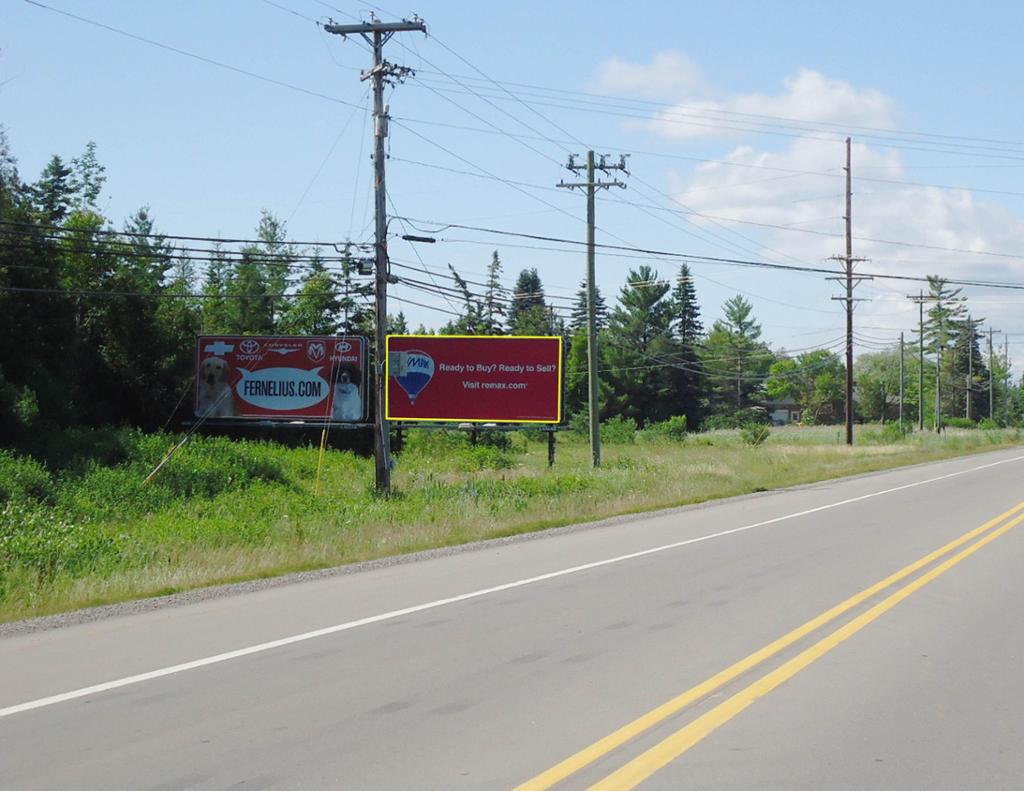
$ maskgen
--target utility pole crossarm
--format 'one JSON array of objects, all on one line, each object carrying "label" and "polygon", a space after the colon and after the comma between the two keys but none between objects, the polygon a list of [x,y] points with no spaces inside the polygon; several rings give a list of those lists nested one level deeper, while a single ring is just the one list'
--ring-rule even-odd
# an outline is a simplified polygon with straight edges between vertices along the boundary
[{"label": "utility pole crossarm", "polygon": [[375,33],[390,34],[407,31],[420,31],[426,34],[427,30],[425,23],[417,18],[388,23],[373,21],[367,23],[349,24],[338,24],[331,22],[323,25],[324,32],[345,36],[357,34],[365,35]]},{"label": "utility pole crossarm", "polygon": [[570,182],[560,181],[556,186],[562,188],[576,189],[574,188],[585,189],[593,188],[596,189],[609,189],[612,187],[617,187],[625,189],[627,185],[618,180],[607,182]]}]

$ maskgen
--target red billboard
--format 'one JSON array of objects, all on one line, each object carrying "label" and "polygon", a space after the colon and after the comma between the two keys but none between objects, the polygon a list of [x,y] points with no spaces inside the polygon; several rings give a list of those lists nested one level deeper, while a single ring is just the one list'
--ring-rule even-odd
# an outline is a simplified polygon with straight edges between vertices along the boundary
[{"label": "red billboard", "polygon": [[386,415],[389,420],[515,423],[559,423],[561,418],[562,364],[562,338],[542,336],[449,336],[393,335],[387,337],[387,370]]},{"label": "red billboard", "polygon": [[364,422],[367,414],[366,362],[367,339],[354,336],[249,336],[197,335],[194,415],[201,419],[249,418],[298,420],[315,419],[342,422]]}]

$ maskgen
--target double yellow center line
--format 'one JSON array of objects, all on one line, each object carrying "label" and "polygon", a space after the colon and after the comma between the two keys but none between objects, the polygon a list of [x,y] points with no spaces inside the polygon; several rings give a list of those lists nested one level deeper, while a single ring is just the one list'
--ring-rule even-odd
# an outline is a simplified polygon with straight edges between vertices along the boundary
[{"label": "double yellow center line", "polygon": [[951,556],[778,667],[677,731],[593,786],[591,790],[631,789],[677,758],[712,732],[819,658],[878,618],[897,604],[1024,520],[1024,501],[851,597],[725,669],[652,710],[517,787],[514,791],[540,791],[548,789],[656,726],[688,706],[703,699],[807,636],[882,592],[980,537],[975,543]]}]

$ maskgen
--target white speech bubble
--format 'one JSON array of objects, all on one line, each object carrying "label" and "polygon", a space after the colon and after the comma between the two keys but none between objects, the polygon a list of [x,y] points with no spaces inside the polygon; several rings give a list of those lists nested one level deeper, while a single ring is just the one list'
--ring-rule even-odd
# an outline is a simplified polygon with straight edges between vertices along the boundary
[{"label": "white speech bubble", "polygon": [[321,367],[310,370],[293,368],[278,367],[252,371],[242,368],[237,369],[243,378],[236,385],[236,391],[239,398],[248,403],[261,409],[284,412],[305,409],[323,402],[329,396],[329,383],[320,375]]}]

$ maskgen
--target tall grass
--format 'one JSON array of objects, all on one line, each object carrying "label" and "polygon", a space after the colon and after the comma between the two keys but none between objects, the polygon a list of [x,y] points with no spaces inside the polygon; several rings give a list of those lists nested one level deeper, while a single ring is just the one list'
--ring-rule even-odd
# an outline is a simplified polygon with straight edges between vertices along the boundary
[{"label": "tall grass", "polygon": [[758,447],[750,447],[739,429],[685,435],[673,425],[642,432],[623,426],[610,433],[601,470],[590,469],[587,441],[568,432],[559,438],[557,464],[548,469],[546,445],[536,433],[482,433],[474,445],[463,432],[414,431],[396,461],[394,497],[374,496],[372,460],[341,451],[328,451],[319,496],[313,494],[318,455],[314,447],[286,448],[272,443],[197,436],[168,464],[150,487],[143,479],[178,437],[125,430],[74,433],[62,443],[43,436],[19,452],[0,450],[0,621],[214,584],[340,564],[620,514],[769,489],[1013,444],[1021,440],[1020,431],[949,430],[946,435],[900,435],[879,427],[858,427],[858,446],[841,446],[835,427],[784,428],[771,431]]}]

